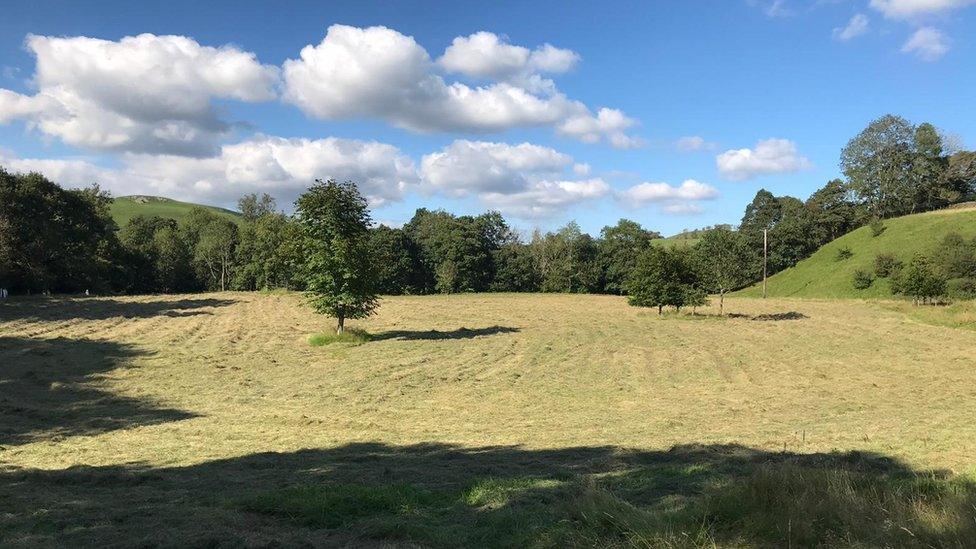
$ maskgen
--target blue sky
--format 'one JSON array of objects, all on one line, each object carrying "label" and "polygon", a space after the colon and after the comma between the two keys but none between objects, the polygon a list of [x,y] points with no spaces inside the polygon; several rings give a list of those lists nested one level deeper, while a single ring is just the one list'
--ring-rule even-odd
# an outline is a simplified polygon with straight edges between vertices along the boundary
[{"label": "blue sky", "polygon": [[837,160],[842,146],[872,119],[890,112],[936,125],[965,147],[976,147],[976,38],[976,3],[971,0],[732,0],[719,2],[341,3],[100,2],[96,8],[71,2],[23,2],[6,5],[0,24],[0,164],[15,170],[38,170],[69,186],[99,183],[116,194],[154,194],[227,206],[244,192],[269,191],[286,208],[314,176],[362,181],[377,219],[400,224],[420,205],[469,214],[498,208],[520,229],[554,228],[574,218],[589,233],[626,216],[664,234],[716,223],[735,223],[758,188],[804,198],[838,173]]}]

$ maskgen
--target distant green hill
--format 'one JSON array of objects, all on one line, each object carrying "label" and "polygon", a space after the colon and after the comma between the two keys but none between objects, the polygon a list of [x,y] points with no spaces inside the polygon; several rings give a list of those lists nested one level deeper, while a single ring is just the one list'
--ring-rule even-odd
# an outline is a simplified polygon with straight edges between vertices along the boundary
[{"label": "distant green hill", "polygon": [[678,235],[661,238],[652,240],[652,244],[661,246],[682,248],[685,247],[692,247],[698,242],[699,238],[695,237],[689,237]]},{"label": "distant green hill", "polygon": [[[931,254],[948,233],[956,232],[966,238],[976,237],[976,205],[962,208],[948,209],[894,218],[885,221],[886,230],[875,238],[870,227],[862,227],[825,245],[810,257],[768,279],[768,296],[775,297],[843,298],[879,298],[891,296],[889,280],[879,278],[866,290],[853,289],[852,280],[854,271],[858,269],[873,272],[875,256],[882,253],[890,254],[908,263],[916,253]],[[761,283],[736,293],[741,296],[761,296]],[[849,259],[837,261],[838,249],[849,248],[853,254]]]},{"label": "distant green hill", "polygon": [[123,196],[114,198],[110,208],[113,217],[119,227],[124,227],[130,219],[138,215],[166,217],[181,221],[185,218],[191,209],[195,207],[202,207],[233,220],[238,221],[240,217],[238,213],[227,209],[183,202],[161,197],[135,195],[137,196]]}]

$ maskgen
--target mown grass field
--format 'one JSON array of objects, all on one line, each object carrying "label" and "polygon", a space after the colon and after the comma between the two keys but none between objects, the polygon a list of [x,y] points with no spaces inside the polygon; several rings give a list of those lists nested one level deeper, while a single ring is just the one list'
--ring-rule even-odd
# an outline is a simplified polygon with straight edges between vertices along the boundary
[{"label": "mown grass field", "polygon": [[11,299],[0,307],[0,546],[330,546],[743,546],[968,547],[976,537],[976,336],[941,317],[937,307],[922,316],[899,302],[726,299],[732,318],[655,314],[610,296],[484,294],[385,298],[375,318],[352,324],[373,336],[364,343],[309,344],[309,336],[332,328],[332,321],[312,314],[294,294],[224,293],[202,295],[75,299]]},{"label": "mown grass field", "polygon": [[[854,272],[858,269],[873,274],[875,257],[879,254],[889,254],[908,264],[916,254],[931,255],[949,233],[956,233],[967,239],[976,238],[976,206],[967,206],[911,215],[885,220],[885,231],[876,237],[869,226],[861,227],[823,246],[808,258],[794,266],[768,278],[767,295],[775,297],[828,298],[891,298],[891,288],[889,279],[876,279],[868,289],[855,289],[852,283]],[[762,296],[761,283],[740,291],[737,295],[755,297]],[[848,259],[837,261],[838,250],[848,247],[854,255]]]},{"label": "mown grass field", "polygon": [[123,196],[114,198],[110,206],[111,215],[119,227],[124,227],[134,216],[141,215],[149,217],[155,216],[174,219],[179,222],[186,218],[193,207],[201,207],[237,222],[240,217],[238,213],[226,209],[183,202],[161,197],[145,196]]}]

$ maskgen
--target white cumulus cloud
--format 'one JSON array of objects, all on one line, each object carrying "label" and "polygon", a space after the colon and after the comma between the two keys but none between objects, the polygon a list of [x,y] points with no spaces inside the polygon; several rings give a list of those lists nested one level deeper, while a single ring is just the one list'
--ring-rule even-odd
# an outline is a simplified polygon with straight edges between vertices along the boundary
[{"label": "white cumulus cloud", "polygon": [[489,207],[510,215],[524,219],[546,218],[561,213],[571,206],[600,199],[610,193],[610,186],[600,178],[575,181],[540,181],[533,183],[526,189],[520,192],[507,194],[501,193],[488,193],[481,195],[481,201]]},{"label": "white cumulus cloud", "polygon": [[708,150],[713,150],[717,148],[717,144],[712,142],[706,141],[702,136],[686,136],[678,139],[674,144],[677,149],[682,152],[692,152]]},{"label": "white cumulus cloud", "polygon": [[652,204],[658,204],[662,212],[672,214],[685,214],[698,213],[702,211],[701,206],[697,204],[698,201],[714,199],[719,196],[718,190],[710,185],[691,179],[683,181],[680,186],[673,186],[664,182],[646,182],[635,185],[617,194],[617,201],[631,207],[642,207]]},{"label": "white cumulus cloud", "polygon": [[37,58],[33,82],[38,88],[37,95],[27,96],[0,89],[0,122],[22,117],[44,134],[56,137],[71,145],[93,150],[175,154],[199,156],[215,153],[217,142],[229,132],[230,123],[222,119],[213,103],[216,98],[251,102],[271,100],[276,96],[277,68],[260,64],[253,54],[230,46],[216,48],[202,45],[187,37],[144,34],[113,41],[82,37],[28,36],[25,47]]},{"label": "white cumulus cloud", "polygon": [[693,203],[670,203],[672,204],[667,204],[662,207],[662,212],[671,215],[696,215],[704,212],[704,209],[699,204]]},{"label": "white cumulus cloud", "polygon": [[248,141],[223,146],[219,155],[209,158],[201,158],[167,155],[127,154],[122,156],[122,167],[105,169],[86,160],[25,159],[0,154],[0,164],[13,171],[37,171],[64,185],[81,186],[97,183],[117,195],[136,194],[153,194],[206,203],[231,204],[244,193],[266,192],[277,198],[283,206],[289,204],[318,178],[355,181],[372,206],[376,206],[401,199],[409,187],[418,183],[414,162],[390,144],[341,139],[331,137],[317,140],[280,138],[260,136]]},{"label": "white cumulus cloud", "polygon": [[[460,132],[487,133],[528,126],[557,126],[561,133],[591,142],[605,139],[615,146],[632,146],[634,139],[624,132],[636,122],[615,109],[601,109],[596,116],[583,104],[557,91],[552,83],[533,75],[531,86],[519,80],[500,80],[473,87],[460,82],[447,83],[436,71],[437,66],[426,50],[412,38],[387,27],[360,28],[333,24],[320,44],[303,47],[298,59],[288,59],[283,65],[284,99],[311,116],[324,119],[379,118],[399,127],[420,132]],[[473,59],[459,54],[449,56],[449,66],[463,66],[466,72],[500,75],[518,73],[517,67],[530,65],[535,70],[553,72],[568,65],[561,50],[543,48],[529,53],[524,63],[519,52],[496,38],[496,47],[504,54],[500,59]],[[461,38],[460,49],[469,51],[472,38]],[[485,34],[489,43],[493,35]]]},{"label": "white cumulus cloud", "polygon": [[587,164],[574,164],[572,157],[550,148],[528,143],[512,144],[479,141],[457,140],[441,150],[424,156],[420,164],[421,187],[425,192],[454,197],[474,196],[485,206],[519,218],[536,218],[551,217],[574,205],[600,199],[609,193],[610,186],[600,178],[570,179],[565,177],[570,170],[577,176],[586,177],[590,172]]},{"label": "white cumulus cloud", "polygon": [[704,200],[718,197],[718,191],[712,186],[688,178],[679,186],[672,186],[667,183],[661,182],[654,183],[648,182],[642,183],[629,188],[621,193],[621,198],[636,205],[674,200]]},{"label": "white cumulus cloud", "polygon": [[833,30],[833,39],[840,41],[847,41],[867,33],[870,21],[866,15],[858,13],[853,16],[846,25],[842,27],[838,27]]},{"label": "white cumulus cloud", "polygon": [[931,27],[923,27],[914,32],[900,50],[904,53],[911,53],[916,55],[920,59],[924,61],[934,61],[939,59],[949,51],[950,45],[948,38],[940,31]]},{"label": "white cumulus cloud", "polygon": [[896,19],[910,19],[919,16],[942,13],[976,4],[976,0],[870,0],[870,6],[883,13],[886,17]]},{"label": "white cumulus cloud", "polygon": [[790,173],[811,168],[813,164],[805,157],[800,155],[795,144],[789,139],[775,139],[760,140],[754,149],[749,148],[729,150],[716,157],[716,163],[720,172],[725,178],[738,181],[750,179],[762,175]]},{"label": "white cumulus cloud", "polygon": [[533,50],[510,44],[494,33],[483,31],[464,37],[456,37],[437,62],[441,67],[450,72],[459,73],[478,78],[502,80],[500,79],[523,78],[531,74],[546,73],[564,73],[573,68],[580,60],[580,56],[571,50],[558,48],[547,43]]},{"label": "white cumulus cloud", "polygon": [[523,191],[534,180],[557,175],[572,163],[572,158],[553,149],[528,143],[515,145],[479,141],[457,140],[440,151],[426,155],[422,159],[420,172],[427,190],[441,193],[451,196],[465,196],[484,192],[505,193]]}]

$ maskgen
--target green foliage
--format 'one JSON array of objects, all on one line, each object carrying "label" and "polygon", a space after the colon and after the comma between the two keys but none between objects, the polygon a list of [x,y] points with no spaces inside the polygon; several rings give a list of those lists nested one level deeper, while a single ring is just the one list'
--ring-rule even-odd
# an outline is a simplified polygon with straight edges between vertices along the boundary
[{"label": "green foliage", "polygon": [[458,216],[442,211],[430,211],[421,207],[404,227],[403,232],[417,247],[421,271],[417,282],[418,292],[427,293],[434,291],[446,293],[486,291],[490,286],[493,274],[492,256],[504,243],[515,239],[501,215],[496,212],[491,212],[477,216]]},{"label": "green foliage", "polygon": [[105,291],[121,285],[113,266],[120,261],[122,252],[116,236],[117,227],[108,213],[109,196],[96,187],[83,190],[66,190],[37,173],[11,174],[0,168],[0,285],[12,292],[62,292]]},{"label": "green foliage", "polygon": [[830,181],[811,195],[804,205],[810,213],[813,224],[813,234],[811,235],[819,246],[831,241],[856,228],[862,215],[858,207],[851,198],[851,192],[847,184],[838,178]]},{"label": "green foliage", "polygon": [[966,300],[976,299],[976,278],[955,278],[947,280],[947,294],[950,298]]},{"label": "green foliage", "polygon": [[944,275],[949,278],[965,278],[976,277],[976,237],[968,240],[955,231],[944,237],[932,255],[934,265]]},{"label": "green foliage", "polygon": [[378,293],[391,295],[423,293],[424,287],[423,267],[420,256],[420,250],[416,243],[401,229],[391,228],[384,225],[380,225],[370,230],[370,252],[376,272]]},{"label": "green foliage", "polygon": [[363,318],[372,314],[378,305],[375,276],[369,250],[369,227],[371,223],[366,201],[352,182],[340,183],[330,180],[325,182],[319,181],[298,199],[296,206],[301,238],[301,255],[304,260],[303,270],[306,283],[306,296],[316,312],[332,316],[338,319],[337,333],[342,333],[346,318]]},{"label": "green foliage", "polygon": [[816,226],[813,210],[794,197],[776,197],[762,188],[747,207],[739,229],[751,250],[756,250],[749,273],[752,280],[758,280],[762,274],[763,229],[767,230],[768,254],[767,271],[772,274],[793,266],[816,250],[818,245]]},{"label": "green foliage", "polygon": [[891,254],[887,253],[881,253],[876,255],[874,263],[874,273],[877,278],[885,278],[898,275],[903,266],[903,262]]},{"label": "green foliage", "polygon": [[[260,213],[244,215],[240,225],[239,240],[235,255],[236,264],[233,285],[234,289],[243,290],[250,290],[280,288],[285,289],[301,289],[301,282],[297,274],[297,265],[301,263],[299,251],[299,237],[297,225],[292,218],[274,210],[274,200],[265,194],[259,203],[264,204]],[[241,209],[248,209],[251,207],[243,204]]]},{"label": "green foliage", "polygon": [[155,258],[155,274],[159,290],[163,292],[178,292],[192,289],[193,277],[191,262],[191,252],[177,227],[171,223],[161,227],[153,236],[153,251]]},{"label": "green foliage", "polygon": [[724,311],[724,293],[740,288],[749,282],[750,267],[754,261],[754,254],[743,235],[727,228],[716,228],[701,234],[699,241],[694,247],[693,254],[698,277],[703,289],[720,294],[720,313]]},{"label": "green foliage", "polygon": [[691,252],[683,248],[665,248],[653,246],[644,251],[639,258],[628,285],[629,291],[628,301],[631,305],[641,307],[657,307],[659,314],[667,306],[671,306],[678,310],[683,306],[700,304],[703,294],[694,269]]},{"label": "green foliage", "polygon": [[222,291],[226,290],[233,274],[235,263],[235,250],[238,243],[238,226],[231,221],[201,209],[200,218],[206,218],[206,222],[197,227],[193,244],[194,253],[193,260],[197,270],[207,282],[207,288]]},{"label": "green foliage", "polygon": [[949,158],[946,176],[946,186],[947,199],[951,202],[975,198],[976,192],[976,151],[958,151]]},{"label": "green foliage", "polygon": [[623,294],[627,292],[627,282],[636,264],[638,257],[643,250],[651,246],[653,240],[662,237],[659,233],[646,230],[638,223],[625,219],[620,219],[615,226],[605,226],[601,231],[601,239],[599,243],[599,259],[603,267],[605,280],[604,290],[609,293]]},{"label": "green foliage", "polygon": [[518,292],[530,292],[537,291],[539,287],[539,274],[534,264],[532,249],[529,245],[516,241],[506,243],[500,248],[494,252],[492,257],[495,269],[495,274],[489,289],[493,291]]},{"label": "green foliage", "polygon": [[859,269],[854,271],[854,274],[852,278],[852,285],[855,290],[863,290],[869,288],[874,281],[872,274],[863,270]]},{"label": "green foliage", "polygon": [[854,255],[852,251],[849,247],[842,247],[837,249],[835,256],[835,261],[844,261],[850,259]]},{"label": "green foliage", "polygon": [[947,280],[934,269],[929,259],[922,255],[916,255],[900,274],[897,287],[900,293],[913,298],[916,303],[933,301],[946,295],[947,291]]},{"label": "green foliage", "polygon": [[599,260],[599,249],[595,240],[587,234],[583,233],[575,222],[571,222],[558,231],[544,234],[536,232],[530,244],[539,279],[540,291],[548,292],[588,293],[601,291],[602,275]]},{"label": "green foliage", "polygon": [[872,122],[841,151],[841,167],[848,180],[851,189],[860,201],[866,205],[873,216],[883,218],[939,208],[963,198],[967,189],[965,161],[961,162],[960,170],[952,170],[951,159],[945,153],[941,136],[935,127],[927,123],[915,126],[899,116],[887,115]]},{"label": "green foliage", "polygon": [[871,221],[869,225],[871,230],[872,236],[877,237],[884,233],[886,227],[883,220],[879,218],[875,217]]}]

